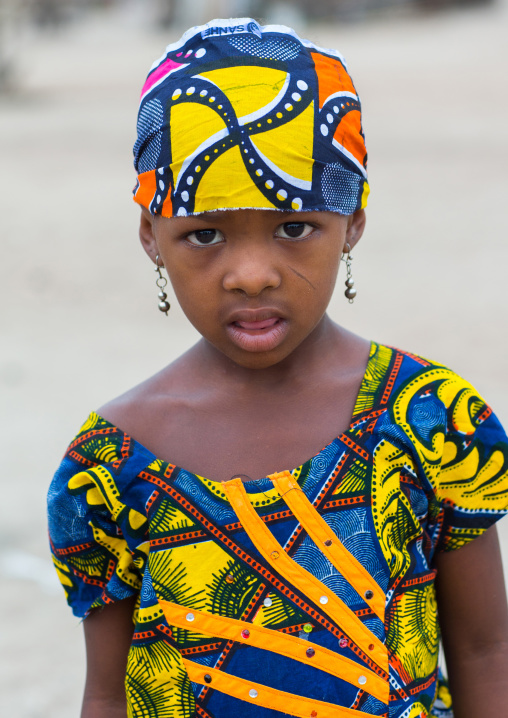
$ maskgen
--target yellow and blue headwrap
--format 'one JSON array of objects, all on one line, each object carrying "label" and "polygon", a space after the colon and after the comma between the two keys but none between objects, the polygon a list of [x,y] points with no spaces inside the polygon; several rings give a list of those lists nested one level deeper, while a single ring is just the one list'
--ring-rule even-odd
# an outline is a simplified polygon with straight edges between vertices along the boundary
[{"label": "yellow and blue headwrap", "polygon": [[167,47],[163,56],[153,64],[142,90],[134,155],[138,179],[134,192],[134,200],[155,215],[170,217],[223,209],[251,208],[308,211],[333,211],[348,215],[366,205],[369,188],[366,171],[367,157],[361,121],[361,104],[342,55],[332,50],[325,50],[299,38],[292,29],[282,26],[261,26],[250,18],[216,21],[188,30],[179,41]]}]

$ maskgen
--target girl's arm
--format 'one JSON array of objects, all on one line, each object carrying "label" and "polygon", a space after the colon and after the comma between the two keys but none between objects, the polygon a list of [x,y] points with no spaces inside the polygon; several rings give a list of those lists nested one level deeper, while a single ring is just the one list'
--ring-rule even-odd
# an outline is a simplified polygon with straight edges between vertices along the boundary
[{"label": "girl's arm", "polygon": [[500,549],[496,528],[494,525],[480,537],[460,549],[440,554],[437,559],[437,582],[438,608],[453,704],[454,718],[498,718],[506,713],[508,702],[508,613]]},{"label": "girl's arm", "polygon": [[115,604],[94,610],[84,621],[87,662],[87,673],[81,718],[126,718],[127,714],[125,687],[125,678],[127,657],[133,634],[133,624],[132,620],[135,604],[135,598],[123,600]]}]

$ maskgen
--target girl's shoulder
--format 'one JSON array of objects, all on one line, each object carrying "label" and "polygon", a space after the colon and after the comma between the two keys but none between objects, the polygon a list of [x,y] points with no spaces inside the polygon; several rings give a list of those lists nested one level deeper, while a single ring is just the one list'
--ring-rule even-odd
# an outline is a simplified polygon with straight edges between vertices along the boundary
[{"label": "girl's shoulder", "polygon": [[368,406],[357,418],[357,437],[369,451],[373,491],[377,497],[401,494],[400,510],[411,506],[410,513],[420,520],[425,516],[425,529],[437,551],[459,548],[480,535],[492,524],[508,512],[508,439],[502,426],[492,410],[472,384],[443,364],[391,347],[376,345],[373,349],[370,378],[376,395],[369,412]]},{"label": "girl's shoulder", "polygon": [[[412,409],[414,403],[422,400],[427,401],[429,406],[432,401],[436,402],[447,408],[454,404],[460,403],[471,412],[476,413],[481,409],[480,404],[485,404],[479,394],[469,381],[443,363],[391,346],[373,342],[371,346],[370,356],[365,375],[362,390],[367,391],[371,394],[371,402],[380,409],[385,408],[391,412],[398,423],[409,422],[416,418]],[[476,397],[476,401],[465,401],[466,397]]]},{"label": "girl's shoulder", "polygon": [[[382,412],[386,415],[385,424],[388,420],[400,426],[420,427],[428,433],[439,425],[444,432],[468,436],[486,422],[491,429],[498,422],[490,407],[470,382],[444,364],[408,351],[371,341],[370,353],[354,410],[354,420],[366,412]],[[138,450],[153,445],[153,437],[159,433],[161,420],[165,423],[167,433],[171,434],[172,424],[181,429],[182,417],[192,417],[206,401],[204,388],[187,381],[179,366],[172,365],[93,411],[85,422],[71,446],[89,433],[93,424],[95,434],[99,430],[102,437],[108,436],[110,442],[123,441],[125,436],[135,437]],[[100,461],[103,451],[97,443],[87,444],[89,451],[98,450],[90,460]],[[499,424],[499,431],[505,435]]]},{"label": "girl's shoulder", "polygon": [[107,474],[115,474],[115,490],[124,491],[144,469],[157,461],[157,457],[146,445],[142,439],[149,434],[151,427],[151,417],[156,413],[156,403],[163,387],[166,393],[171,392],[171,381],[167,381],[168,372],[166,370],[157,374],[95,410],[91,411],[68,446],[51,483],[48,496],[50,506],[59,505],[60,497],[80,493],[84,486],[100,483],[104,479],[108,482]]},{"label": "girl's shoulder", "polygon": [[[375,427],[374,436],[394,441],[407,451],[423,456],[433,454],[433,460],[438,460],[436,452],[454,452],[455,456],[470,452],[472,448],[483,453],[498,444],[508,456],[508,441],[505,431],[490,407],[471,383],[443,364],[390,346],[372,342],[369,359],[355,404],[351,427],[362,431],[369,425]],[[178,373],[161,372],[90,414],[69,447],[64,462],[79,463],[86,468],[129,456],[133,472],[139,463],[145,465],[157,459],[188,467],[190,459],[179,460],[197,452],[195,433],[202,435],[201,414],[205,413],[199,392],[195,387],[190,391],[178,380]],[[186,453],[184,446],[187,434],[191,435],[191,446]],[[448,458],[443,455],[438,463]]]},{"label": "girl's shoulder", "polygon": [[475,387],[467,380],[444,364],[407,351],[374,343],[365,380],[372,385],[372,392],[375,396],[372,402],[380,412],[384,412],[383,420],[377,424],[386,432],[389,426],[397,427],[397,433],[411,437],[412,443],[437,450],[438,446],[444,449],[447,442],[468,445],[481,438],[483,442],[504,444],[508,441],[504,430],[492,409]]},{"label": "girl's shoulder", "polygon": [[173,426],[178,423],[178,418],[198,401],[197,395],[198,390],[186,364],[186,354],[154,375],[99,407],[95,412],[100,418],[118,429],[124,434],[135,438],[138,445],[151,446],[155,435],[159,432],[162,421],[170,434]]}]

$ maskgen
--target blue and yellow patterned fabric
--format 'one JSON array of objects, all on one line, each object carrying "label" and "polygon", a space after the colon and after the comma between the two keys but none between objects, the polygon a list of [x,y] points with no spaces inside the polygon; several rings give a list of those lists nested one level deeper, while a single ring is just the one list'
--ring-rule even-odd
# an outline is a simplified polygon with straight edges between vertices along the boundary
[{"label": "blue and yellow patterned fabric", "polygon": [[277,718],[282,715],[309,718],[368,716],[410,718],[451,716],[449,693],[438,677],[439,630],[436,611],[435,562],[436,552],[460,549],[508,512],[508,438],[490,409],[470,385],[444,366],[374,343],[349,428],[302,466],[243,484],[239,478],[218,484],[162,460],[94,412],[71,444],[49,489],[49,524],[54,563],[76,616],[131,596],[138,596],[126,678],[129,716],[137,718]]},{"label": "blue and yellow patterned fabric", "polygon": [[138,137],[134,147],[134,163],[138,178],[133,198],[154,215],[181,216],[220,209],[259,208],[290,211],[327,210],[349,215],[366,204],[369,191],[366,168],[367,157],[361,121],[360,101],[342,56],[334,50],[325,50],[299,38],[293,30],[282,26],[261,26],[250,17],[232,20],[216,20],[188,31],[153,64],[142,90],[137,127]]}]

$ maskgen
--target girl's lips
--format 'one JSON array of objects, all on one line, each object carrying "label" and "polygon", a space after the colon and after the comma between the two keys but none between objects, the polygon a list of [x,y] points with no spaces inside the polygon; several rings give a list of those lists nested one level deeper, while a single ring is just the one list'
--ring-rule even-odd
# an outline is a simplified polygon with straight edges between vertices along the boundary
[{"label": "girl's lips", "polygon": [[288,321],[280,317],[272,317],[267,319],[256,321],[236,321],[227,325],[227,331],[232,341],[238,346],[244,350],[252,352],[262,352],[269,351],[275,348],[282,342],[286,335],[288,330]]},{"label": "girl's lips", "polygon": [[265,320],[255,321],[237,321],[233,323],[241,329],[250,330],[259,330],[268,328],[273,326],[279,321],[279,317],[273,317]]}]

